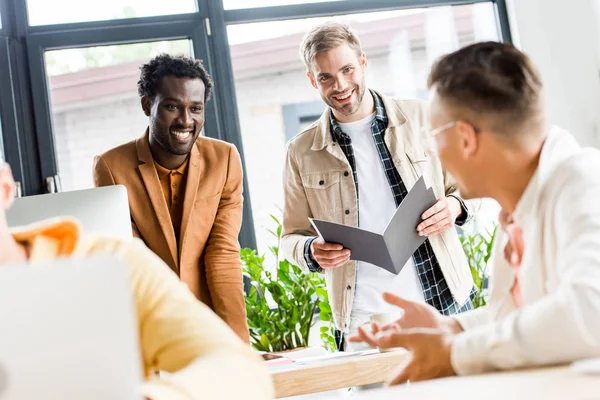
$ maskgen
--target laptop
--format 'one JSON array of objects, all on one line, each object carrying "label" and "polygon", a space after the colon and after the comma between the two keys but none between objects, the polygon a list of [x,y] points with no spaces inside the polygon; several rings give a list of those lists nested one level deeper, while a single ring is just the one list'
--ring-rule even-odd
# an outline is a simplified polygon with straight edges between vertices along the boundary
[{"label": "laptop", "polygon": [[16,198],[13,204],[7,212],[7,222],[9,227],[24,226],[49,218],[69,216],[77,219],[87,233],[97,234],[124,239],[128,239],[132,237],[131,221],[126,187],[122,185],[111,186],[89,189]]},{"label": "laptop", "polygon": [[116,258],[102,257],[83,260],[65,260],[54,263],[0,267],[0,400],[58,399],[65,400],[140,400],[139,387],[141,380],[141,361],[132,295],[126,267]]}]

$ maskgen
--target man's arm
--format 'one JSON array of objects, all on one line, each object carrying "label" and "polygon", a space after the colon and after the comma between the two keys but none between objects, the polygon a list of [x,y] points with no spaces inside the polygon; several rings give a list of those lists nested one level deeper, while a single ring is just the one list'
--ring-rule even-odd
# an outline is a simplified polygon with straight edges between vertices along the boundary
[{"label": "man's arm", "polygon": [[[600,356],[600,302],[600,247],[597,242],[600,235],[600,212],[597,206],[597,200],[600,196],[600,177],[585,177],[575,174],[561,182],[552,183],[557,188],[561,188],[553,207],[548,212],[552,214],[552,222],[545,232],[553,232],[543,239],[545,243],[554,243],[558,259],[546,261],[557,264],[556,279],[557,289],[534,303],[512,312],[506,317],[491,324],[473,329],[456,337],[452,346],[452,364],[458,374],[471,374],[497,369],[503,369],[568,362],[576,359]],[[544,285],[548,277],[540,276],[540,285]],[[545,262],[541,257],[538,262]]]},{"label": "man's arm", "polygon": [[132,282],[139,323],[142,355],[146,371],[158,370],[168,372],[160,377],[147,380],[142,387],[142,395],[152,400],[226,399],[231,398],[268,399],[273,398],[272,382],[260,358],[253,353],[249,346],[241,341],[230,328],[205,305],[194,298],[187,288],[167,266],[139,240],[127,245],[125,257],[130,269],[130,278]]},{"label": "man's arm", "polygon": [[300,175],[298,164],[294,157],[290,144],[288,144],[283,174],[284,200],[282,230],[279,256],[280,260],[286,259],[306,271],[311,272],[322,272],[322,268],[314,261],[310,258],[310,245],[317,237],[316,233],[310,224],[309,219],[312,215]]},{"label": "man's arm", "polygon": [[238,238],[242,221],[243,197],[242,198],[243,184],[241,161],[239,154],[235,148],[231,145],[228,163],[228,175],[222,192],[216,217],[207,242],[204,258],[208,286],[215,311],[244,341],[249,342],[249,337],[243,289],[243,277]]}]

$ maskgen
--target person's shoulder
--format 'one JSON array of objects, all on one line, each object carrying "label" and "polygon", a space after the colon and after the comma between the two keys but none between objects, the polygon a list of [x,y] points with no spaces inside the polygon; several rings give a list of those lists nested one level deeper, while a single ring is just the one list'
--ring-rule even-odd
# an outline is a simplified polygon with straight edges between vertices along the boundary
[{"label": "person's shoulder", "polygon": [[402,99],[392,98],[390,100],[403,115],[409,120],[417,119],[421,119],[426,117],[428,113],[428,102],[424,100],[420,99]]},{"label": "person's shoulder", "polygon": [[210,155],[218,157],[226,157],[233,152],[234,153],[238,153],[237,147],[233,144],[219,139],[207,137],[205,136],[201,136],[196,140],[195,145],[200,155]]},{"label": "person's shoulder", "polygon": [[135,139],[108,150],[97,156],[102,159],[109,164],[117,163],[120,164],[125,160],[134,158],[137,159],[137,150],[136,141],[139,139]]},{"label": "person's shoulder", "polygon": [[289,140],[286,144],[286,148],[288,152],[303,153],[311,149],[319,129],[323,129],[322,128],[323,123],[321,117]]},{"label": "person's shoulder", "polygon": [[591,184],[600,184],[600,150],[596,149],[597,148],[585,147],[567,157],[556,168],[555,176],[564,181],[577,182]]}]

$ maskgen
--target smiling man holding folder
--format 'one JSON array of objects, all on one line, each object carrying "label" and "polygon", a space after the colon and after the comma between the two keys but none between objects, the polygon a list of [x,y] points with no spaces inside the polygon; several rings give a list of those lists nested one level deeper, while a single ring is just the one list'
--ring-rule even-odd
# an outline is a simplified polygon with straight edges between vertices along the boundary
[{"label": "smiling man holding folder", "polygon": [[[387,290],[432,306],[444,314],[454,314],[471,308],[470,296],[473,292],[473,284],[469,268],[454,226],[468,220],[471,214],[455,191],[454,183],[442,169],[438,159],[427,153],[420,143],[420,131],[428,125],[426,108],[423,102],[414,100],[394,100],[366,87],[365,78],[368,63],[357,36],[344,24],[329,23],[317,27],[307,34],[301,46],[301,53],[311,85],[318,91],[328,107],[320,119],[289,142],[284,170],[284,208],[281,256],[309,271],[324,273],[336,327],[341,333],[355,332],[358,326],[368,321],[371,315],[387,311],[391,307],[381,300],[381,293]],[[337,244],[324,243],[310,225],[309,218],[320,219],[381,232],[413,185],[425,173],[429,174],[438,202],[423,214],[423,222],[413,228],[428,237],[397,275],[371,264],[353,261],[349,250]]]}]

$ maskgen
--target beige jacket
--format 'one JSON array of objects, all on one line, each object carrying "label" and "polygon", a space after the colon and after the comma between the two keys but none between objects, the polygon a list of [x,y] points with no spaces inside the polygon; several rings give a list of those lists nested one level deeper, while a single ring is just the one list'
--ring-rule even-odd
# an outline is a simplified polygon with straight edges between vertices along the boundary
[{"label": "beige jacket", "polygon": [[476,374],[501,369],[510,369],[570,362],[575,360],[600,356],[600,209],[597,204],[600,193],[600,152],[596,149],[581,149],[569,133],[555,127],[551,131],[543,147],[537,171],[520,199],[514,214],[515,223],[523,228],[523,238],[526,245],[519,273],[523,307],[516,308],[509,293],[515,279],[513,270],[503,258],[507,235],[502,231],[498,231],[490,260],[492,270],[490,299],[487,306],[455,316],[465,331],[454,338],[452,346],[452,364],[458,375]]},{"label": "beige jacket", "polygon": [[[305,242],[316,234],[309,222],[309,217],[326,220],[358,227],[358,210],[356,189],[349,164],[342,150],[333,140],[330,133],[329,112],[328,108],[319,120],[289,142],[284,170],[284,202],[282,235],[280,256],[308,271],[304,256]],[[434,190],[436,197],[440,198],[456,191],[453,181],[442,169],[439,159],[426,153],[420,137],[421,128],[429,127],[427,108],[424,102],[417,100],[393,100],[379,94],[383,101],[389,121],[385,134],[385,141],[404,183],[409,191],[423,173]],[[453,228],[443,233],[430,238],[430,242],[452,294],[459,304],[463,304],[468,298],[473,286],[470,270],[457,234]],[[324,271],[331,305],[337,329],[347,332],[354,298],[356,274],[356,261],[349,261],[345,266]]]}]

